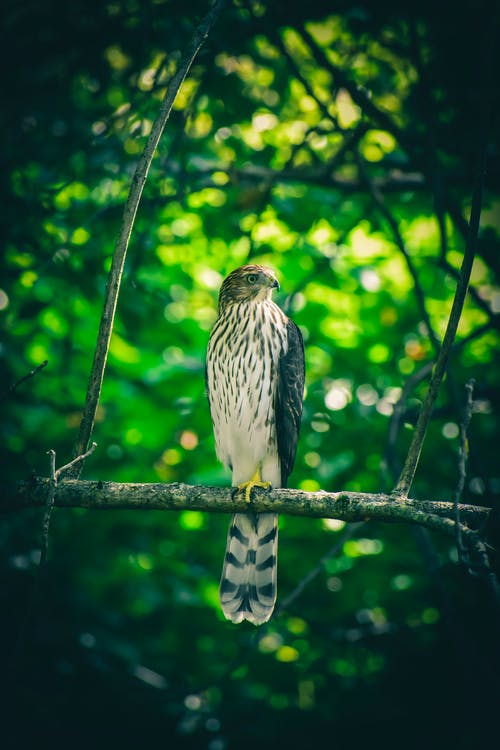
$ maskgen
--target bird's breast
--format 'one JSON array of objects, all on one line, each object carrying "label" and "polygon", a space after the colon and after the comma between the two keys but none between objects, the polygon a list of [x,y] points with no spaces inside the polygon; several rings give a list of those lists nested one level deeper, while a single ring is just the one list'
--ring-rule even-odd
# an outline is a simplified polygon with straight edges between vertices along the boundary
[{"label": "bird's breast", "polygon": [[260,305],[261,309],[247,310],[245,315],[235,310],[233,316],[221,316],[214,327],[210,339],[207,357],[207,385],[217,451],[220,459],[227,465],[232,465],[234,452],[245,450],[259,453],[276,445],[276,434],[274,408],[277,384],[279,359],[286,345],[286,326],[280,324],[284,314],[274,305],[279,314],[266,315],[265,305]]}]

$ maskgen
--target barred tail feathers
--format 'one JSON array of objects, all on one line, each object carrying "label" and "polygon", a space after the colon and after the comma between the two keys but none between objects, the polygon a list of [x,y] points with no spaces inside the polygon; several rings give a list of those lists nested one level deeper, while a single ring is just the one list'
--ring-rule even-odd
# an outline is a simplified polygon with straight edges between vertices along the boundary
[{"label": "barred tail feathers", "polygon": [[260,514],[235,514],[230,524],[220,586],[220,596],[221,606],[225,617],[233,622],[238,623],[245,619],[256,625],[263,624],[271,617],[276,599],[277,587],[276,583],[277,569],[278,515],[271,513]]}]

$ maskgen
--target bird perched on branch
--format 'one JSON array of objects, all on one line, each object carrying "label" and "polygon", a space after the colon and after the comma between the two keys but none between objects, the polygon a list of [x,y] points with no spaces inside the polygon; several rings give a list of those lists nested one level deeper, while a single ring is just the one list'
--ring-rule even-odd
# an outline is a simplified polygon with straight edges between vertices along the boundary
[{"label": "bird perched on branch", "polygon": [[[305,370],[303,340],[299,329],[271,299],[273,289],[279,289],[279,284],[272,270],[260,265],[247,265],[236,269],[223,282],[219,295],[218,316],[209,339],[206,368],[206,383],[218,459],[232,471],[232,483],[250,501],[253,487],[285,487],[294,463],[301,420]],[[230,524],[219,592],[223,614],[236,624],[245,619],[256,625],[266,622],[272,614],[276,599],[277,543],[277,513],[235,513]]]}]

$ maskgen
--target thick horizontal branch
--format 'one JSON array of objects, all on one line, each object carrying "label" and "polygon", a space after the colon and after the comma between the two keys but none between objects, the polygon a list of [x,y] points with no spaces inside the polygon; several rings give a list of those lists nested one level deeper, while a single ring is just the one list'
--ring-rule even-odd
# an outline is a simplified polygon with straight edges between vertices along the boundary
[{"label": "thick horizontal branch", "polygon": [[[294,489],[254,490],[253,500],[249,504],[231,488],[196,486],[177,483],[172,484],[156,483],[126,483],[72,480],[60,480],[55,490],[54,505],[60,507],[79,507],[95,509],[174,510],[195,510],[226,513],[256,511],[320,518],[332,518],[345,521],[373,520],[420,524],[452,536],[454,532],[454,507],[452,502],[436,501],[399,500],[389,495],[352,492],[308,492]],[[30,481],[22,482],[0,502],[0,510],[14,510],[45,505],[50,491],[50,479],[36,478]],[[469,528],[476,529],[486,521],[490,508],[461,504],[459,510],[461,522]]]}]

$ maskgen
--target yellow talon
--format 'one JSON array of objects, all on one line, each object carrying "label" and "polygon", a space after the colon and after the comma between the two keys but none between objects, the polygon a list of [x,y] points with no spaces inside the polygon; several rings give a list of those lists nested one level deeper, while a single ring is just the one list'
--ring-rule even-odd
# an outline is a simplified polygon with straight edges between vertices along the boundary
[{"label": "yellow talon", "polygon": [[261,480],[260,471],[261,470],[257,469],[252,479],[237,486],[240,493],[244,490],[245,494],[245,499],[248,504],[251,499],[251,492],[254,487],[270,488],[271,484],[270,482],[264,482]]}]

